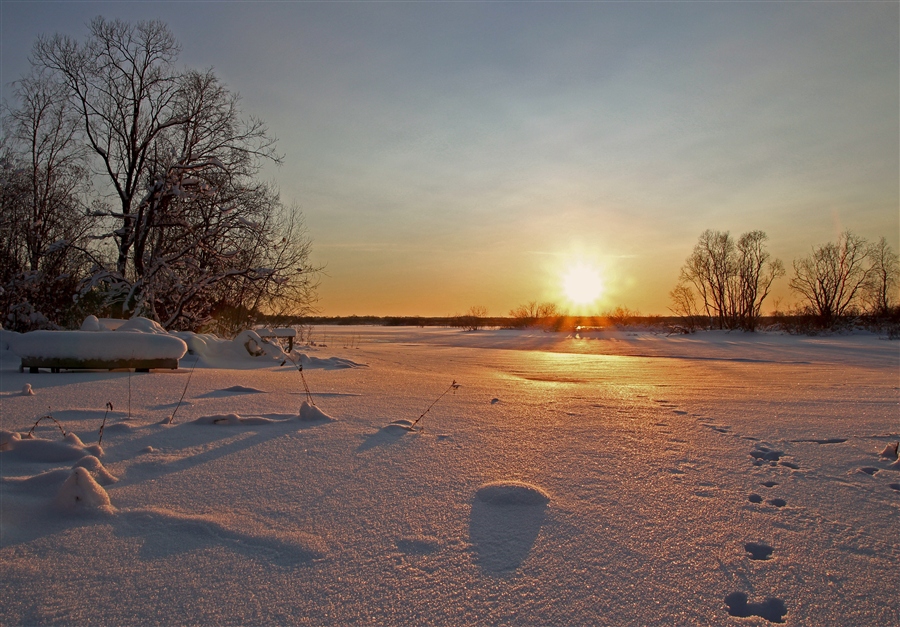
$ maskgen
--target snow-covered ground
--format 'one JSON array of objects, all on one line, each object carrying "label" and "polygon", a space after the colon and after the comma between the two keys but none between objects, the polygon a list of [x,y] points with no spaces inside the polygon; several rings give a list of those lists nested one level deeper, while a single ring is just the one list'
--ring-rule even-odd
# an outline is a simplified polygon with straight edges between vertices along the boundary
[{"label": "snow-covered ground", "polygon": [[[776,334],[706,333],[669,337],[649,333],[601,332],[578,337],[534,331],[463,331],[447,329],[332,327],[314,329],[314,345],[295,351],[316,406],[300,409],[307,396],[299,371],[274,350],[254,358],[238,345],[206,336],[182,336],[191,350],[177,371],[18,373],[19,359],[0,340],[0,449],[0,624],[18,624],[597,625],[896,625],[900,570],[900,470],[887,449],[900,438],[900,343],[865,334],[811,338]],[[406,428],[437,400],[416,427]]]}]

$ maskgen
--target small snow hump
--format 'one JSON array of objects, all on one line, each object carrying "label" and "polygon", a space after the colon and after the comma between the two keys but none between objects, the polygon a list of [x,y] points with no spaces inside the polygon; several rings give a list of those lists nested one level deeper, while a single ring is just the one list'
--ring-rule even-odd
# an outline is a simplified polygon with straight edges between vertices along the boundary
[{"label": "small snow hump", "polygon": [[550,495],[542,489],[529,483],[517,481],[497,481],[482,485],[476,493],[476,498],[484,503],[501,506],[516,505],[542,506],[550,502]]},{"label": "small snow hump", "polygon": [[85,468],[93,478],[102,486],[109,485],[118,481],[118,478],[113,475],[106,469],[98,458],[92,455],[88,455],[76,462],[73,468]]},{"label": "small snow hump", "polygon": [[308,422],[330,422],[335,420],[316,406],[311,404],[307,401],[303,401],[301,405],[298,417],[301,421]]},{"label": "small snow hump", "polygon": [[96,482],[87,469],[79,466],[74,468],[71,474],[61,487],[55,499],[55,504],[60,508],[67,511],[92,510],[97,510],[109,512],[113,511],[108,494],[105,489]]},{"label": "small snow hump", "polygon": [[898,458],[898,448],[900,448],[900,442],[893,442],[886,445],[884,449],[881,451],[880,456],[888,459],[893,460]]}]

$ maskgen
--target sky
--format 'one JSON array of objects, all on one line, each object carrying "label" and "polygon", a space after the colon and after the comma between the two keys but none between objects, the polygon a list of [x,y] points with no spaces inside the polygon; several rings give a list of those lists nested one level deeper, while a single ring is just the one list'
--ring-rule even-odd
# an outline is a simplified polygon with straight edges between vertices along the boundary
[{"label": "sky", "polygon": [[[874,241],[883,236],[900,252],[900,5],[896,2],[152,2],[16,2],[0,1],[0,81],[4,100],[11,101],[10,83],[26,72],[30,49],[39,34],[63,33],[83,40],[90,18],[163,19],[180,41],[184,66],[213,69],[242,99],[244,112],[263,119],[277,138],[284,164],[267,168],[263,176],[279,185],[284,202],[301,209],[313,244],[313,263],[324,266],[317,308],[324,315],[454,315],[480,305],[496,316],[529,301],[552,301],[573,313],[598,313],[622,306],[648,314],[667,314],[680,269],[704,230],[767,232],[769,252],[784,262],[789,274],[777,282],[763,312],[794,302],[788,288],[792,262],[848,230]],[[573,302],[563,289],[572,267],[590,268],[603,284],[600,298],[583,305]]]}]

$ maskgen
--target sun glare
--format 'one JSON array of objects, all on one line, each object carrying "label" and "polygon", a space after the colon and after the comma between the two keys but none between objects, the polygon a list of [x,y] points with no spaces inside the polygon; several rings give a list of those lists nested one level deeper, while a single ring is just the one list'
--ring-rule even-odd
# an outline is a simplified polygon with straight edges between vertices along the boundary
[{"label": "sun glare", "polygon": [[594,267],[582,262],[571,265],[563,277],[563,290],[569,300],[578,305],[584,305],[596,301],[600,296],[603,290],[603,285],[598,270]]}]

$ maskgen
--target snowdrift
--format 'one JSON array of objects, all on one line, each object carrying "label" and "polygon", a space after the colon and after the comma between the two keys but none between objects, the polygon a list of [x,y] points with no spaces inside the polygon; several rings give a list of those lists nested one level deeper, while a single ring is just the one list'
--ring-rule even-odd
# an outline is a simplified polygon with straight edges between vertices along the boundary
[{"label": "snowdrift", "polygon": [[173,336],[117,330],[89,332],[81,331],[35,331],[18,335],[11,335],[9,342],[12,351],[23,360],[69,359],[77,361],[122,361],[132,359],[144,360],[165,359],[180,359],[188,351],[185,341]]}]

